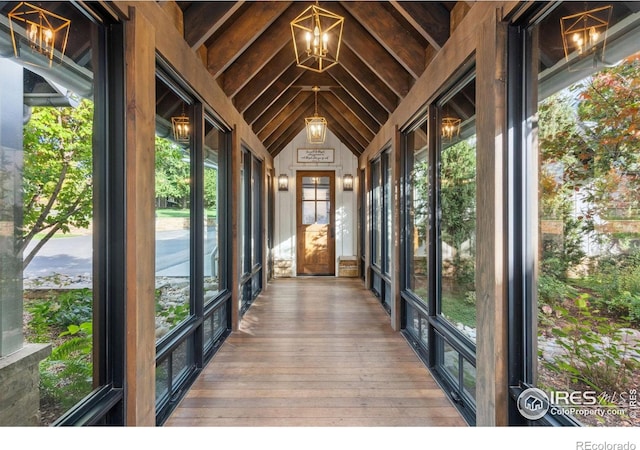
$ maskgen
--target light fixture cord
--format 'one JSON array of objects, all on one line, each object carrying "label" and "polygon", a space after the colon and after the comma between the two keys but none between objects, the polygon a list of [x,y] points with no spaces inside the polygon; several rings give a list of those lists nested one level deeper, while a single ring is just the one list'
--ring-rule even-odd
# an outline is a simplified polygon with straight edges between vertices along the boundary
[{"label": "light fixture cord", "polygon": [[317,89],[313,92],[315,92],[315,115],[318,116],[317,105],[317,95],[318,91]]}]

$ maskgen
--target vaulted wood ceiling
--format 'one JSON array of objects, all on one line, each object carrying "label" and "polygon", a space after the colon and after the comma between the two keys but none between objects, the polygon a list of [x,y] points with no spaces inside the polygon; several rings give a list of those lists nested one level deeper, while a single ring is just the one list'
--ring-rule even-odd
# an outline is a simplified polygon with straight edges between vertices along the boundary
[{"label": "vaulted wood ceiling", "polygon": [[[320,6],[345,17],[342,45],[339,64],[320,74],[296,66],[290,27],[290,22],[312,3],[301,1],[233,1],[218,2],[177,2],[183,14],[184,37],[190,46],[201,55],[204,65],[274,157],[304,128],[304,118],[314,113],[314,86],[318,86],[318,112],[327,118],[329,128],[356,156],[360,155],[423,72],[428,63],[449,38],[451,17],[457,2],[367,1],[320,2]],[[462,1],[457,10],[463,14],[470,8]]]}]

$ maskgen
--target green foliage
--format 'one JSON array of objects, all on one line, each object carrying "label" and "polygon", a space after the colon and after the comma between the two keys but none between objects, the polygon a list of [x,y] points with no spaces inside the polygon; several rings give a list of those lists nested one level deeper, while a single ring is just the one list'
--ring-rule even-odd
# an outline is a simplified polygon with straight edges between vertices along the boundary
[{"label": "green foliage", "polygon": [[[475,273],[475,255],[473,241],[475,235],[476,221],[476,148],[467,140],[452,145],[442,152],[441,179],[441,206],[442,212],[441,231],[442,241],[453,247],[454,251],[452,273],[454,280],[466,289],[473,289]],[[470,244],[469,254],[465,256],[461,246],[466,243]]]},{"label": "green foliage", "polygon": [[156,308],[157,316],[165,318],[168,324],[172,327],[185,320],[188,316],[190,312],[190,306],[188,302],[177,304],[170,305],[163,309],[157,301]]},{"label": "green foliage", "polygon": [[588,280],[590,288],[598,295],[593,299],[594,304],[608,312],[640,324],[640,250],[636,250],[631,253],[600,258],[595,271]]},{"label": "green foliage", "polygon": [[583,383],[600,392],[614,392],[626,389],[633,373],[638,368],[638,362],[630,355],[633,348],[632,340],[627,338],[624,331],[612,325],[592,311],[589,302],[591,298],[588,294],[581,294],[576,298],[575,303],[577,314],[571,313],[565,308],[557,307],[556,311],[561,315],[563,325],[554,328],[553,333],[559,345],[563,348],[565,355],[550,362],[544,362],[545,366],[559,375],[567,378],[566,383]]},{"label": "green foliage", "polygon": [[411,182],[413,189],[412,195],[413,199],[412,212],[413,227],[417,230],[420,242],[425,242],[427,239],[427,233],[429,229],[430,213],[430,196],[429,167],[427,159],[419,162],[414,163],[413,169],[411,173]]},{"label": "green foliage", "polygon": [[476,225],[476,210],[475,206],[476,194],[476,182],[475,178],[476,166],[475,148],[467,141],[463,141],[448,148],[442,152],[441,185],[441,208],[443,212],[442,229],[442,240],[457,250],[461,248],[462,244],[472,238]]},{"label": "green foliage", "polygon": [[584,214],[607,216],[610,211],[635,211],[640,205],[640,199],[637,195],[640,179],[636,175],[640,165],[640,134],[638,130],[638,112],[640,108],[640,59],[636,56],[628,59],[621,64],[601,71],[594,76],[572,86],[567,92],[549,97],[540,106],[539,112],[542,179],[541,205],[543,216],[547,216],[552,211],[556,199],[575,189],[580,190],[591,209]]},{"label": "green foliage", "polygon": [[53,327],[58,328],[65,328],[71,325],[78,324],[92,320],[92,310],[93,298],[91,290],[86,288],[67,291],[50,295],[45,299],[40,299],[25,305],[25,309],[32,315],[29,326],[33,332],[40,336],[39,341],[43,342],[48,340],[48,330]]},{"label": "green foliage", "polygon": [[182,147],[167,139],[156,136],[155,145],[155,192],[156,198],[173,198],[178,202],[178,206],[184,208],[189,200],[190,186],[190,165],[186,151]]},{"label": "green foliage", "polygon": [[562,304],[565,300],[576,297],[578,293],[576,289],[566,283],[566,282],[549,275],[541,275],[538,279],[538,298],[542,304],[544,304],[553,306]]},{"label": "green foliage", "polygon": [[476,328],[476,303],[475,292],[471,291],[458,294],[450,292],[443,292],[442,307],[442,314],[454,323],[461,323],[469,327]]},{"label": "green foliage", "polygon": [[218,200],[218,170],[216,169],[209,168],[205,166],[204,175],[204,208],[216,211],[217,208]]},{"label": "green foliage", "polygon": [[85,228],[89,226],[92,215],[92,149],[93,105],[89,100],[84,100],[75,108],[34,107],[29,122],[24,126],[23,210],[23,225],[22,234],[18,249],[24,251],[38,233],[44,233],[44,238],[25,255],[23,266],[27,266],[43,245],[47,241],[57,232],[68,233],[71,226]]},{"label": "green foliage", "polygon": [[86,322],[79,325],[70,325],[65,332],[61,333],[60,337],[71,336],[53,349],[51,355],[40,364],[40,381],[41,395],[44,401],[56,404],[63,410],[69,409],[91,391],[93,386],[93,367],[91,358],[93,343],[92,322]]}]

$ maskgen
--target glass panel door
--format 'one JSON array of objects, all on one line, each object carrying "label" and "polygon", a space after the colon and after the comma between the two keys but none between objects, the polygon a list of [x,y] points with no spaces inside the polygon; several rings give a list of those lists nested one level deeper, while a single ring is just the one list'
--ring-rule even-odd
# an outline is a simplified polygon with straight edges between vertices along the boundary
[{"label": "glass panel door", "polygon": [[297,217],[298,222],[297,245],[298,250],[297,259],[297,274],[302,275],[331,275],[335,274],[334,214],[333,207],[335,195],[334,172],[298,172],[297,177],[298,196]]}]

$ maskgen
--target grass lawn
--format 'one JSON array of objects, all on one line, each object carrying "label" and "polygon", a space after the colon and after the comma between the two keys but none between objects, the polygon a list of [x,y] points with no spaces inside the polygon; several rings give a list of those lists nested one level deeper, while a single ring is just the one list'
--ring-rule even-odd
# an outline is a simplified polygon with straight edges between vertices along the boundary
[{"label": "grass lawn", "polygon": [[442,307],[442,313],[455,323],[461,323],[472,328],[476,328],[476,306],[465,299],[464,293],[457,294],[449,292],[443,292]]},{"label": "grass lawn", "polygon": [[[159,218],[190,218],[190,209],[156,209],[156,216]],[[206,210],[205,213],[207,218],[216,217],[216,210]]]},{"label": "grass lawn", "polygon": [[156,209],[156,216],[159,218],[187,218],[191,215],[189,209]]}]

